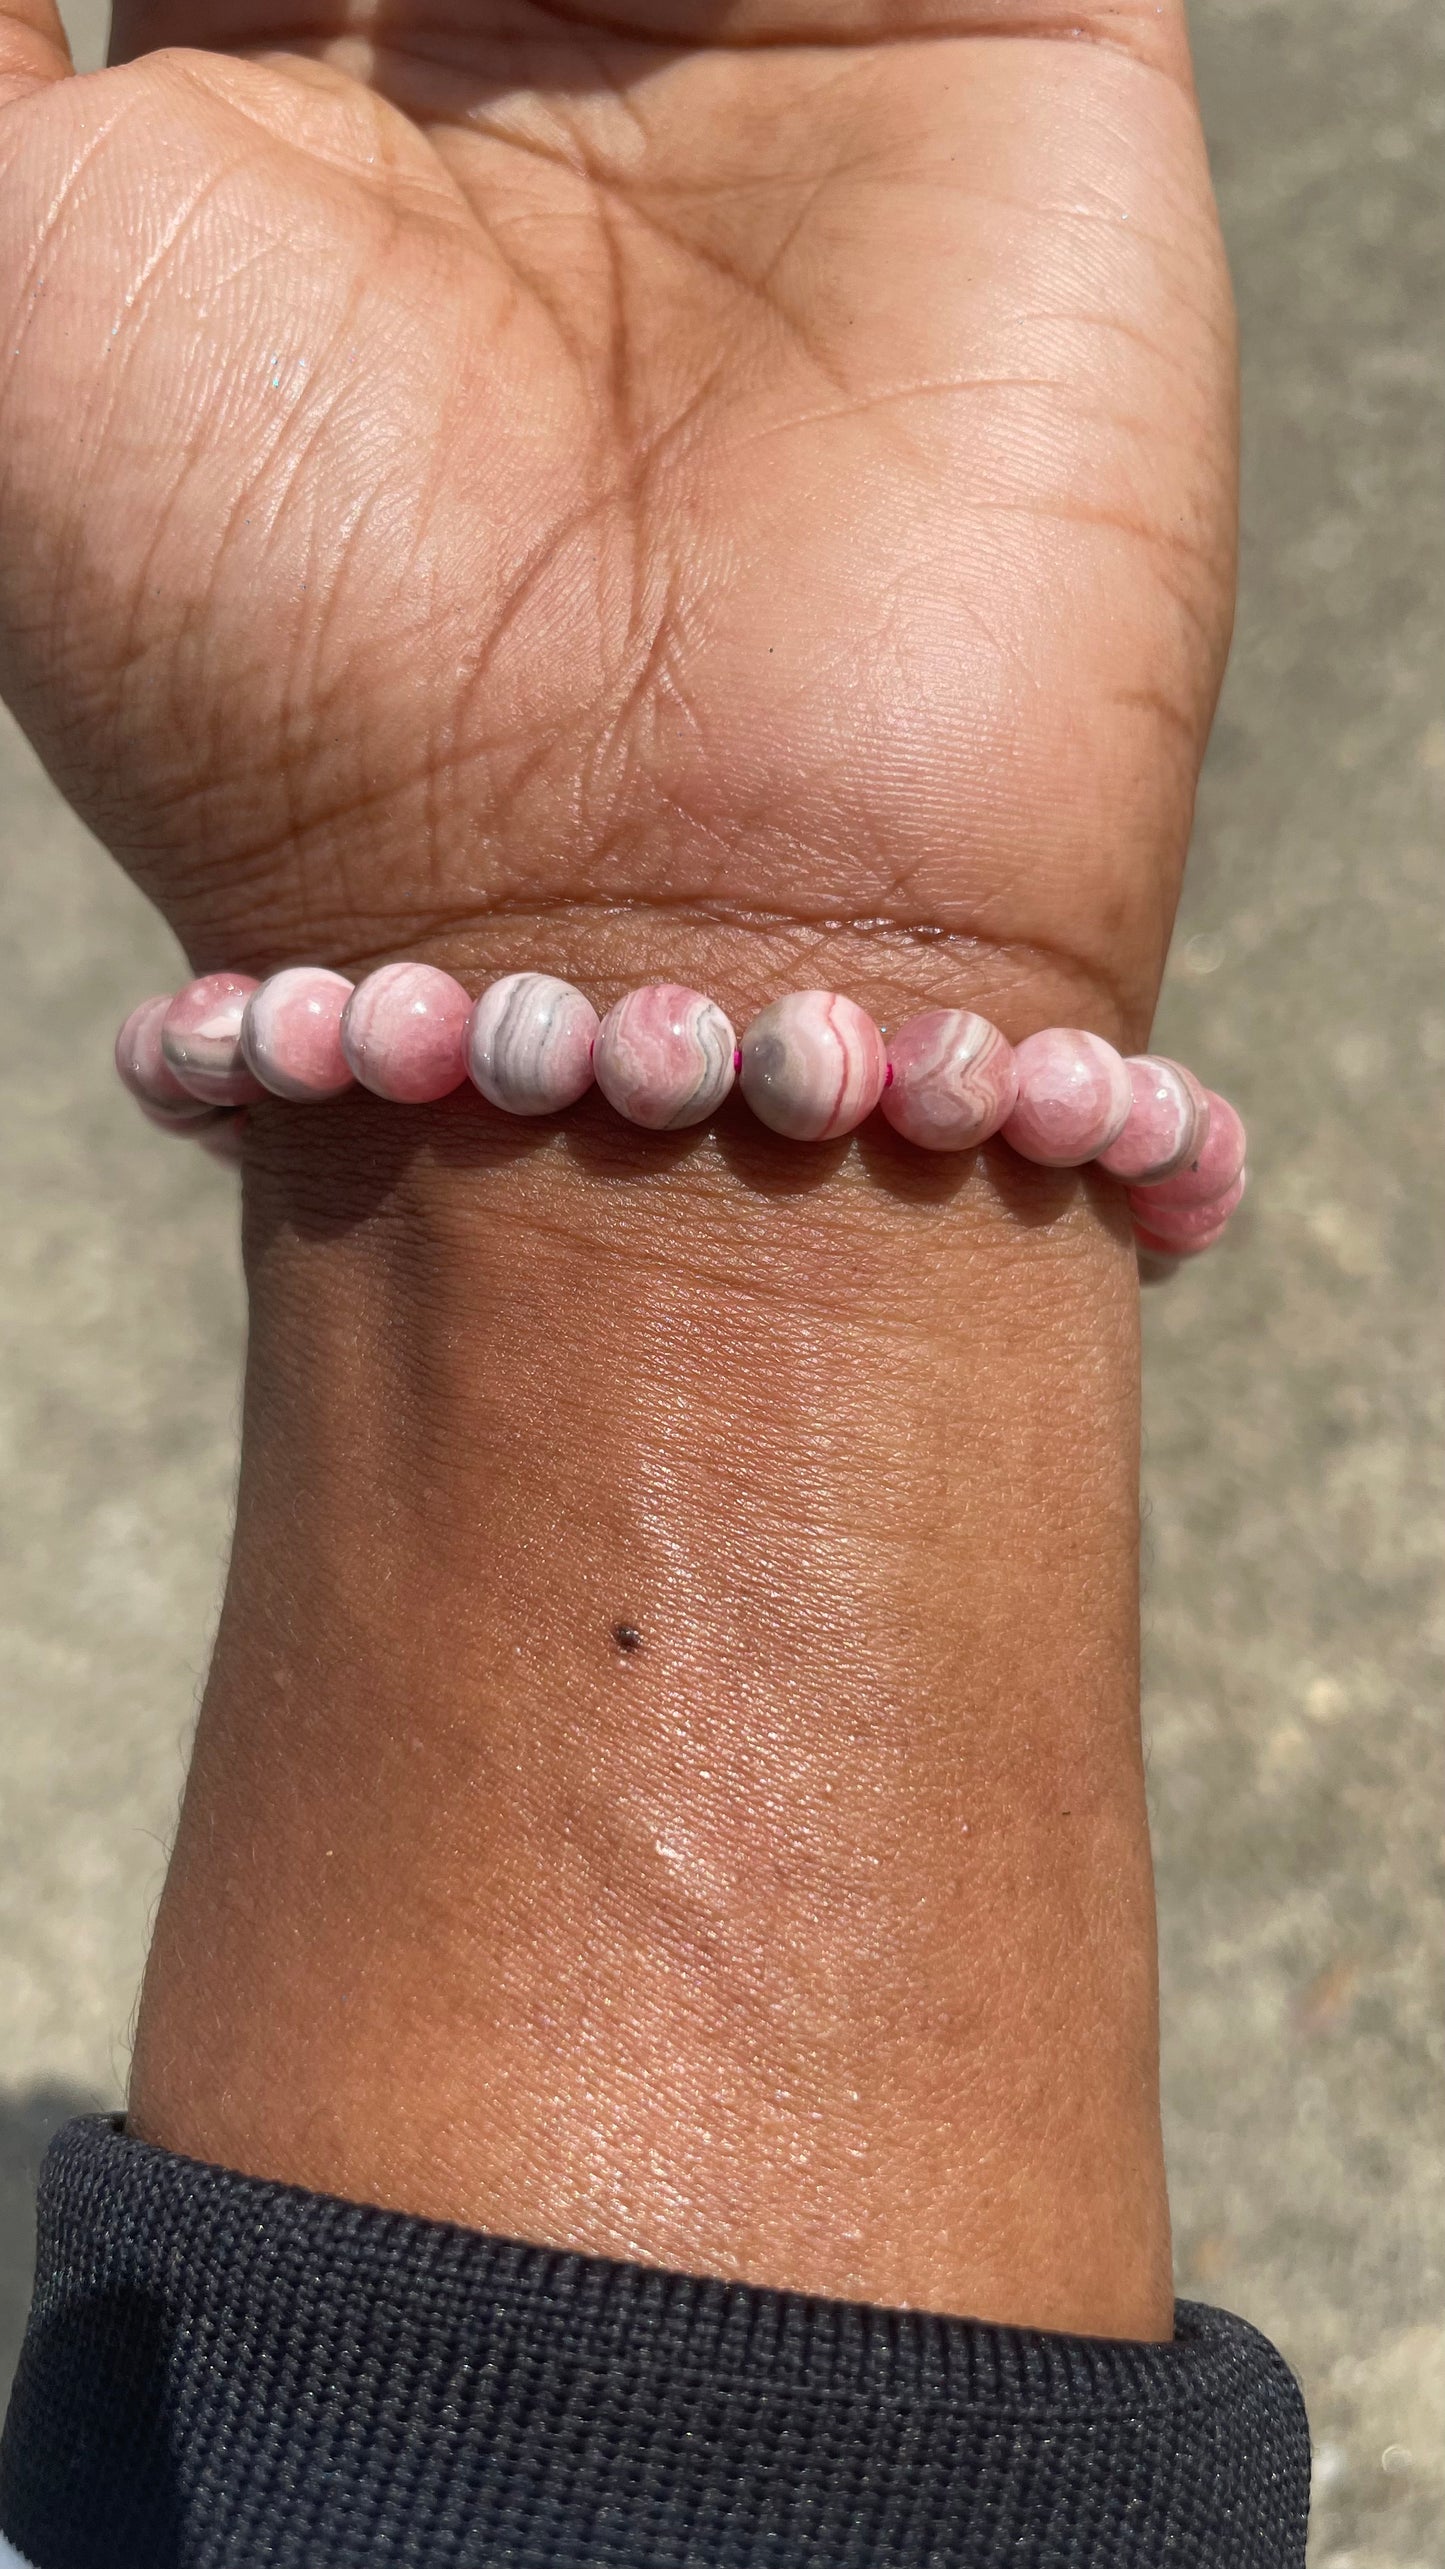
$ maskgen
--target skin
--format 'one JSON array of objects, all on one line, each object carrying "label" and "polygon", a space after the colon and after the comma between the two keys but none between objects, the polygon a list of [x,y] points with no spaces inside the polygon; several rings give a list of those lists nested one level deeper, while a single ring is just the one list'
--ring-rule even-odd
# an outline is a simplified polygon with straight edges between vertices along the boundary
[{"label": "skin", "polygon": [[[711,989],[738,1022],[786,986],[840,986],[891,1023],[915,1005],[976,1005],[1016,1038],[1049,1021],[1146,1039],[1229,625],[1234,529],[1232,323],[1178,8],[652,0],[604,12],[393,0],[369,13],[176,0],[121,11],[112,70],[77,81],[43,0],[0,20],[0,682],[60,784],[207,969],[428,956],[471,980],[529,965],[569,974],[602,1006],[646,977]],[[803,2288],[1123,2335],[1169,2331],[1169,2246],[1157,2118],[1153,1927],[1136,1717],[1135,1276],[1116,1191],[1024,1170],[1004,1149],[940,1170],[874,1129],[852,1146],[775,1146],[733,1106],[700,1135],[635,1138],[593,1104],[558,1128],[508,1128],[468,1096],[414,1115],[359,1099],[255,1114],[244,1182],[253,1325],[234,1571],[138,2027],[132,2123],[197,2156],[527,2236]]]}]

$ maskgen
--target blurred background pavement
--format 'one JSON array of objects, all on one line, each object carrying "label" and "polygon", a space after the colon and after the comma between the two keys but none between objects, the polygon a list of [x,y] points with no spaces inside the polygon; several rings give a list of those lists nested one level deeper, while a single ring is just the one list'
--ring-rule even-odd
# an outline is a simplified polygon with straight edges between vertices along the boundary
[{"label": "blurred background pavement", "polygon": [[[1243,319],[1246,472],[1240,630],[1211,758],[1158,1036],[1239,1101],[1254,1130],[1254,1194],[1225,1252],[1152,1298],[1148,1318],[1146,1700],[1164,1948],[1167,2090],[1180,2288],[1245,2312],[1281,2344],[1306,2385],[1318,2450],[1312,2569],[1440,2569],[1445,2555],[1445,1997],[1442,1981],[1442,1567],[1441,1094],[1445,1079],[1441,858],[1445,796],[1445,16],[1437,0],[1201,0],[1193,13],[1200,75]],[[28,2298],[34,2168],[46,2136],[68,2113],[120,2097],[138,1972],[172,1822],[227,1546],[242,1330],[233,1180],[143,1128],[110,1079],[108,1031],[138,994],[181,978],[169,939],[110,869],[7,726],[0,733],[0,1670],[0,2404]],[[99,59],[101,15],[88,0],[71,17],[84,60]]]}]

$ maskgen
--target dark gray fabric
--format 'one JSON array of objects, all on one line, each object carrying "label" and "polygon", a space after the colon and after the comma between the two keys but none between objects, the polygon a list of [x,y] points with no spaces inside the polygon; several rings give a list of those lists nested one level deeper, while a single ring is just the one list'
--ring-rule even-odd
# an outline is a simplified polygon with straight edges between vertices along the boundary
[{"label": "dark gray fabric", "polygon": [[244,2178],[153,2150],[100,2119],[67,2126],[44,2164],[36,2297],[0,2454],[0,2527],[39,2569],[504,2569],[1147,2569],[1299,2569],[1304,2557],[1309,2442],[1298,2390],[1280,2357],[1237,2318],[1183,2303],[1169,2348],[1059,2337],[753,2289],[531,2247]]}]

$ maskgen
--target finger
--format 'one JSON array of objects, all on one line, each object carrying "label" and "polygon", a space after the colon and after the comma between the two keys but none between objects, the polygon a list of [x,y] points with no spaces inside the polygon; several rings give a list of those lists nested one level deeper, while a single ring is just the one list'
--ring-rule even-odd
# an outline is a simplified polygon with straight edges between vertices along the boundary
[{"label": "finger", "polygon": [[65,32],[54,0],[11,0],[0,12],[0,110],[72,73],[73,66]]}]

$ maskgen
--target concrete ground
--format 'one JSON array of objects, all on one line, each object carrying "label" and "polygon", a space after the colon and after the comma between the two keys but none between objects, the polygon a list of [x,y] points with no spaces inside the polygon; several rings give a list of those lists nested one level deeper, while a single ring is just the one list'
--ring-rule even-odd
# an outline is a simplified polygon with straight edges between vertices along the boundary
[{"label": "concrete ground", "polygon": [[[1165,1953],[1167,2089],[1181,2288],[1241,2309],[1278,2339],[1305,2382],[1318,2444],[1314,2569],[1438,2569],[1445,2558],[1445,2097],[1442,2093],[1439,1097],[1445,1054],[1438,881],[1445,774],[1445,309],[1445,15],[1430,0],[1204,0],[1194,13],[1203,90],[1243,312],[1247,473],[1240,633],[1210,762],[1159,1040],[1206,1065],[1254,1125],[1256,1186],[1235,1246],[1154,1298],[1149,1315],[1147,1705]],[[120,2094],[131,2008],[223,1569],[242,1329],[231,1180],[145,1132],[111,1087],[106,1028],[173,969],[169,944],[5,731],[0,737],[3,1221],[0,1225],[0,1601],[6,1698],[0,1784],[0,2375],[13,2355],[27,2291],[32,2173],[46,2133],[69,2111]]]}]

